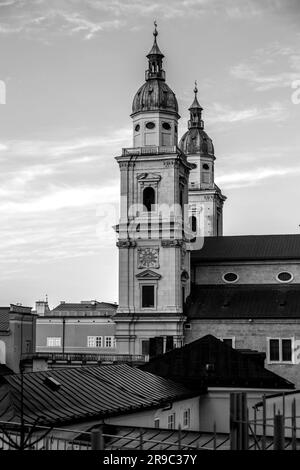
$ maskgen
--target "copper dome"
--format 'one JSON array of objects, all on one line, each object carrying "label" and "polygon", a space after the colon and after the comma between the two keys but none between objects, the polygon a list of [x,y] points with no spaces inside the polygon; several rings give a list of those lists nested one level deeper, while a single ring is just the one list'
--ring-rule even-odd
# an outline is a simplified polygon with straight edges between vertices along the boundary
[{"label": "copper dome", "polygon": [[135,96],[133,101],[132,110],[132,115],[140,112],[147,111],[156,111],[158,110],[178,114],[178,105],[176,97],[174,93],[170,88],[163,80],[157,79],[149,79],[140,87]]},{"label": "copper dome", "polygon": [[212,140],[207,134],[204,130],[198,127],[194,127],[196,128],[191,128],[184,134],[179,143],[179,147],[183,153],[187,154],[195,154],[210,155],[214,156],[214,148]]}]

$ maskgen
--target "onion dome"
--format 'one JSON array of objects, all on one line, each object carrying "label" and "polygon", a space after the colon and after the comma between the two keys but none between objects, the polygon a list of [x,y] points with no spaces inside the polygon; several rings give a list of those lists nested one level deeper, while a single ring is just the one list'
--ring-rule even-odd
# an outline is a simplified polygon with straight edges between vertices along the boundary
[{"label": "onion dome", "polygon": [[165,80],[165,72],[162,67],[164,56],[160,50],[157,43],[157,37],[158,35],[156,22],[154,22],[155,28],[153,33],[154,39],[153,45],[147,56],[148,60],[148,69],[145,74],[145,82],[138,90],[134,98],[132,108],[132,116],[139,112],[156,111],[160,110],[166,112],[175,113],[178,117],[178,105],[176,97],[174,93],[166,83]]},{"label": "onion dome", "polygon": [[183,153],[188,154],[197,154],[210,155],[214,156],[214,148],[212,140],[207,134],[204,130],[204,122],[202,119],[202,113],[203,109],[199,103],[197,97],[198,90],[197,87],[197,83],[195,82],[194,94],[195,94],[193,102],[189,109],[190,113],[190,119],[188,122],[188,131],[184,134],[179,143],[179,147]]}]

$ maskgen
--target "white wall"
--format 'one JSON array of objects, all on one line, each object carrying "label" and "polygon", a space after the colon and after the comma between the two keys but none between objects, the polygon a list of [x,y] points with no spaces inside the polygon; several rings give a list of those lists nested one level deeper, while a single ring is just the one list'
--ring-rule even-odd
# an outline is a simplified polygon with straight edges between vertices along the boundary
[{"label": "white wall", "polygon": [[[175,427],[177,430],[180,423],[182,429],[195,431],[199,431],[199,397],[196,397],[187,399],[173,402],[171,408],[166,410],[162,408],[150,410],[113,417],[105,420],[107,424],[121,425],[126,426],[149,427],[154,428],[154,419],[160,419],[160,429],[168,429],[168,416],[173,413],[175,413]],[[183,411],[187,409],[190,408],[191,423],[189,428],[184,428],[183,423]]]}]

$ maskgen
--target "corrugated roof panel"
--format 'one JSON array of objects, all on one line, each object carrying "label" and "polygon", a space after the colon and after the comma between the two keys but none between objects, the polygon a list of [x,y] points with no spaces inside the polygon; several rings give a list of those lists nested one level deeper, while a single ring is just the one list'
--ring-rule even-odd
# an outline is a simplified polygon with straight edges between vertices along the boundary
[{"label": "corrugated roof panel", "polygon": [[[27,420],[34,420],[37,416],[42,417],[44,422],[66,422],[88,417],[103,416],[121,412],[129,412],[134,409],[142,409],[172,399],[176,399],[187,396],[194,395],[190,390],[180,385],[124,364],[117,365],[89,366],[77,368],[56,369],[56,370],[27,373],[23,375],[24,389],[24,412]],[[21,384],[20,375],[13,375],[5,378],[11,389],[11,397],[16,414],[20,415],[20,396]],[[51,376],[61,384],[57,390],[51,390],[44,382],[45,378]]]}]

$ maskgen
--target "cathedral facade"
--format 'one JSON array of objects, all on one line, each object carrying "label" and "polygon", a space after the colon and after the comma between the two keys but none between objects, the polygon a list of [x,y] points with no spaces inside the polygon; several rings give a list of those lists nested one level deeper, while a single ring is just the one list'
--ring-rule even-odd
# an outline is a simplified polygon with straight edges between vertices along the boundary
[{"label": "cathedral facade", "polygon": [[167,84],[163,63],[164,56],[160,50],[157,41],[157,30],[155,25],[153,46],[147,56],[148,62],[144,83],[134,96],[131,115],[133,128],[133,147],[122,149],[122,155],[116,157],[120,170],[120,219],[117,227],[119,255],[119,308],[115,317],[118,352],[126,354],[147,354],[152,347],[158,354],[184,344],[184,306],[191,290],[190,251],[198,248],[205,236],[221,236],[223,229],[223,204],[226,198],[214,182],[214,145],[204,130],[203,110],[198,101],[196,85],[194,91],[194,99],[190,109],[190,118],[187,131],[178,144],[178,126],[179,112],[176,96]]},{"label": "cathedral facade", "polygon": [[148,55],[148,67],[143,84],[134,97],[131,116],[133,123],[133,147],[124,149],[116,159],[120,167],[121,187],[120,221],[117,227],[119,255],[119,307],[115,316],[117,349],[119,354],[155,356],[210,334],[237,349],[264,353],[266,367],[300,387],[300,234],[287,235],[223,236],[223,206],[226,199],[214,181],[215,154],[213,142],[204,129],[203,110],[199,103],[195,86],[187,132],[178,140],[179,109],[175,94],[166,83],[162,54],[157,43],[157,31],[155,27],[153,46]]}]

